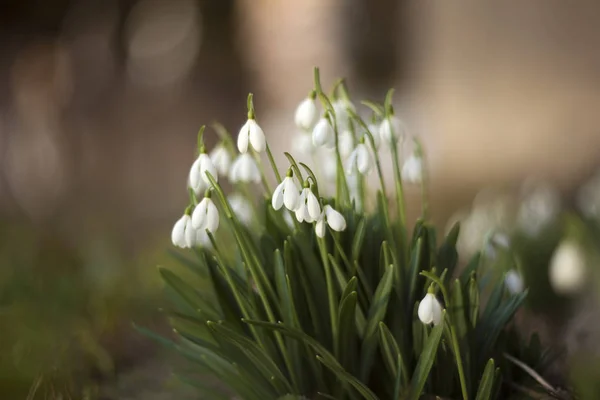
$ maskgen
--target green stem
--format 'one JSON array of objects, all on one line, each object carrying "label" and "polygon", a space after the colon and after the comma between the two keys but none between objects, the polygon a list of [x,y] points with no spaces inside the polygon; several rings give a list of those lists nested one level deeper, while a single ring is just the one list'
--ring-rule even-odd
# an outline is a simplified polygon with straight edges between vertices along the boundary
[{"label": "green stem", "polygon": [[391,147],[392,151],[392,156],[394,168],[394,174],[396,197],[397,210],[399,218],[399,239],[403,260],[406,264],[407,251],[406,226],[406,214],[402,181],[401,176],[399,159],[397,147],[394,143]]},{"label": "green stem", "polygon": [[253,154],[255,161],[259,167],[259,170],[261,175],[261,179],[263,186],[264,186],[267,193],[266,197],[268,197],[272,195],[273,194],[273,190],[269,183],[263,168],[262,167],[262,162],[260,158],[259,154],[254,152]]},{"label": "green stem", "polygon": [[323,238],[319,238],[318,241],[319,249],[323,264],[328,294],[328,300],[329,304],[331,328],[332,330],[333,347],[336,353],[336,357],[339,357],[339,337],[337,327],[338,329],[337,323],[338,319],[336,301],[335,290],[331,275],[331,270],[328,259],[325,241]]},{"label": "green stem", "polygon": [[275,175],[278,184],[282,182],[281,176],[276,165],[275,161],[269,146],[267,142],[266,147],[266,152],[270,163]]}]

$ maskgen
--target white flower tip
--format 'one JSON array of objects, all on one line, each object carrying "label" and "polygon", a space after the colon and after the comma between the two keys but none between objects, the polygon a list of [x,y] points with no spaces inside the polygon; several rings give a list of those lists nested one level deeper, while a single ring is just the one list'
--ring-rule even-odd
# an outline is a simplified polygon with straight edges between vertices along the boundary
[{"label": "white flower tip", "polygon": [[442,321],[442,315],[443,315],[441,306],[435,295],[431,293],[427,293],[426,295],[420,303],[418,309],[418,316],[422,323],[426,324],[430,324],[439,325]]},{"label": "white flower tip", "polygon": [[550,282],[555,291],[560,294],[567,295],[575,294],[579,292],[585,284],[586,280],[586,260],[582,249],[575,243],[569,241],[565,241],[559,245],[551,259],[549,270],[549,274]]}]

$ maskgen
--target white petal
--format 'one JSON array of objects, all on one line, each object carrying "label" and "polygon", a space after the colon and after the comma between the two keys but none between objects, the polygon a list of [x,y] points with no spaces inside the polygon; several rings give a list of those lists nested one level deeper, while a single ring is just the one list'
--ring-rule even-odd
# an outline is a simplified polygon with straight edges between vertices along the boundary
[{"label": "white petal", "polygon": [[[373,137],[373,140],[375,144],[375,149],[378,149],[380,145],[381,141],[381,137],[378,126],[374,124],[370,124],[366,127],[368,127],[369,131]],[[369,143],[369,146],[371,146],[371,142],[367,134],[366,143]]]},{"label": "white petal", "polygon": [[399,119],[393,116],[384,119],[381,124],[379,132],[382,140],[385,144],[395,144],[401,138],[403,133],[401,123]]},{"label": "white petal", "polygon": [[321,213],[321,210],[319,202],[316,196],[309,190],[311,189],[304,189],[308,191],[306,196],[307,200],[307,206],[308,212],[312,220],[311,222],[317,220]]},{"label": "white petal", "polygon": [[207,217],[206,219],[207,214],[207,210],[210,199],[205,197],[196,207],[193,212],[191,222],[194,229],[202,229],[202,230],[206,229]]},{"label": "white petal", "polygon": [[306,206],[303,204],[296,209],[295,213],[296,219],[301,223],[305,221],[308,222],[311,222],[307,220],[310,219]]},{"label": "white petal", "polygon": [[327,204],[324,209],[328,225],[334,230],[339,232],[345,230],[346,226],[346,221],[342,214]]},{"label": "white petal", "polygon": [[356,165],[359,172],[364,175],[368,173],[371,169],[372,163],[370,154],[368,148],[363,144],[358,144],[356,151],[357,154],[356,159]]},{"label": "white petal", "polygon": [[196,230],[196,235],[195,244],[196,246],[207,247],[212,247],[212,242],[211,242],[209,237],[205,230]]},{"label": "white petal", "polygon": [[211,161],[217,170],[218,174],[225,176],[227,175],[231,166],[231,156],[226,148],[222,145],[216,146],[210,154]]},{"label": "white petal", "polygon": [[418,310],[418,316],[423,324],[429,324],[433,322],[433,304],[432,299],[428,293],[422,300],[419,305]]},{"label": "white petal", "polygon": [[228,197],[228,201],[230,206],[234,213],[242,223],[248,225],[252,222],[253,216],[253,211],[252,204],[243,196],[239,194],[233,194]]},{"label": "white petal", "polygon": [[237,142],[237,146],[240,153],[246,153],[248,149],[249,136],[249,132],[250,126],[249,127],[250,120],[248,120],[241,128],[238,135]]},{"label": "white petal", "polygon": [[210,173],[215,180],[218,181],[218,175],[215,167],[210,157],[206,154],[200,154],[198,159],[200,162],[200,171],[201,177],[207,185],[211,185],[210,181],[206,173]]},{"label": "white petal", "polygon": [[219,214],[217,208],[212,200],[208,199],[207,213],[206,218],[206,228],[209,232],[214,233],[218,229],[219,223]]},{"label": "white petal", "polygon": [[[340,153],[342,157],[346,157],[353,151],[354,147],[354,138],[351,132],[346,130],[339,135],[338,140],[338,145]],[[335,145],[335,138],[333,135],[333,145]]]},{"label": "white petal", "polygon": [[292,150],[295,156],[304,156],[312,154],[314,149],[312,141],[311,134],[309,133],[299,133],[292,138]]},{"label": "white petal", "polygon": [[550,282],[557,293],[566,295],[578,293],[586,283],[586,260],[582,250],[578,244],[570,241],[565,241],[558,246],[552,257],[549,268]]},{"label": "white petal", "polygon": [[261,127],[257,124],[255,120],[248,120],[249,128],[249,139],[251,144],[255,151],[260,152],[264,151],[266,148],[266,139],[263,131]]},{"label": "white petal", "polygon": [[331,143],[331,137],[334,137],[334,132],[327,119],[321,118],[313,130],[312,137],[313,145],[316,147],[322,146]]},{"label": "white petal", "polygon": [[423,167],[421,158],[414,155],[411,155],[404,164],[402,168],[401,175],[403,180],[409,183],[418,184],[422,182],[422,171]]},{"label": "white petal", "polygon": [[322,238],[325,236],[326,230],[326,226],[324,218],[323,219],[323,215],[317,222],[315,227],[315,231],[318,237]]},{"label": "white petal", "polygon": [[194,228],[193,229],[191,220],[187,220],[186,222],[184,235],[185,237],[185,241],[186,247],[191,248],[195,246],[196,240],[196,232]]},{"label": "white petal", "polygon": [[295,210],[298,206],[299,194],[299,190],[292,177],[286,177],[282,183],[284,186],[283,201],[287,209],[291,210]]},{"label": "white petal", "polygon": [[200,172],[200,158],[197,158],[192,165],[189,175],[189,184],[191,188],[197,188],[200,184],[201,177]]},{"label": "white petal", "polygon": [[357,153],[355,149],[350,155],[347,160],[346,163],[346,171],[348,175],[354,175],[356,169],[357,169],[356,165],[357,159]]},{"label": "white petal", "polygon": [[514,270],[509,270],[505,276],[504,282],[508,290],[511,294],[516,294],[521,293],[524,289],[524,284],[522,279],[519,273]]},{"label": "white petal", "polygon": [[171,238],[174,245],[178,247],[185,247],[185,237],[184,235],[186,222],[190,219],[189,215],[184,215],[175,223],[172,232]]},{"label": "white petal", "polygon": [[304,130],[308,130],[312,129],[316,121],[317,115],[317,108],[314,99],[307,98],[298,105],[295,114],[295,123],[297,127]]},{"label": "white petal", "polygon": [[283,194],[286,181],[285,178],[276,188],[273,194],[272,199],[272,206],[275,210],[279,210],[283,205],[284,200],[283,195]]}]

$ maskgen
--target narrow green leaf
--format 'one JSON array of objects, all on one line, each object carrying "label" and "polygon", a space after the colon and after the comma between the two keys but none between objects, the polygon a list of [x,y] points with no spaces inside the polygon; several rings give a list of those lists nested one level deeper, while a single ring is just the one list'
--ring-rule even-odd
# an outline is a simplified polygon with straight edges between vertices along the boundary
[{"label": "narrow green leaf", "polygon": [[357,303],[357,293],[353,291],[342,299],[339,305],[338,319],[337,324],[338,324],[339,340],[335,349],[334,348],[334,353],[339,360],[341,365],[348,370],[352,370],[355,352],[348,350],[356,347],[355,341],[356,339],[356,334],[355,315]]},{"label": "narrow green leaf", "polygon": [[293,390],[291,385],[283,373],[278,366],[268,354],[254,342],[246,337],[232,330],[221,324],[209,321],[206,325],[218,335],[232,344],[240,350],[260,372],[267,381],[269,381],[278,392],[292,392]]},{"label": "narrow green leaf", "polygon": [[460,230],[460,223],[458,222],[453,225],[453,226],[448,234],[438,252],[438,262],[437,264],[442,270],[447,269],[448,271],[448,276],[450,277],[454,276],[454,272],[458,261],[458,253],[456,249],[456,246]]},{"label": "narrow green leaf", "polygon": [[393,335],[384,322],[379,322],[379,331],[380,349],[388,370],[393,377],[398,377],[400,373],[401,385],[401,389],[407,386],[409,378],[407,372],[400,349]]},{"label": "narrow green leaf", "polygon": [[317,359],[322,363],[336,375],[341,381],[346,382],[353,386],[366,400],[380,400],[369,388],[369,387],[355,377],[344,370],[339,364],[333,363],[329,360],[317,355]]},{"label": "narrow green leaf", "polygon": [[467,333],[467,326],[465,310],[463,293],[461,284],[458,278],[454,282],[451,294],[451,304],[450,309],[452,322],[456,328],[456,332],[459,340],[463,340]]},{"label": "narrow green leaf", "polygon": [[162,267],[159,267],[159,272],[166,283],[194,310],[202,312],[209,319],[222,319],[222,315],[192,287],[186,283],[179,277],[171,271]]},{"label": "narrow green leaf", "polygon": [[354,237],[352,243],[351,254],[352,260],[358,260],[360,256],[366,232],[366,222],[364,217],[359,220],[354,232]]},{"label": "narrow green leaf", "polygon": [[[440,341],[443,331],[444,324],[439,324],[433,328],[425,344],[414,371],[411,381],[410,391],[408,397],[409,400],[418,400],[421,395],[431,369],[435,360]],[[445,310],[442,316],[442,320],[445,320]]]},{"label": "narrow green leaf", "polygon": [[478,288],[477,283],[474,276],[469,280],[468,287],[469,311],[469,320],[473,328],[476,327],[479,311],[479,292]]},{"label": "narrow green leaf", "polygon": [[361,380],[367,380],[373,364],[378,342],[377,337],[377,332],[379,324],[385,317],[392,287],[393,283],[394,266],[389,264],[376,290],[370,307],[367,321],[367,325],[363,341],[363,345],[361,351],[361,370],[359,376]]},{"label": "narrow green leaf", "polygon": [[494,377],[495,373],[494,364],[494,360],[490,359],[487,364],[483,373],[479,386],[475,400],[491,400],[492,391],[494,384]]}]

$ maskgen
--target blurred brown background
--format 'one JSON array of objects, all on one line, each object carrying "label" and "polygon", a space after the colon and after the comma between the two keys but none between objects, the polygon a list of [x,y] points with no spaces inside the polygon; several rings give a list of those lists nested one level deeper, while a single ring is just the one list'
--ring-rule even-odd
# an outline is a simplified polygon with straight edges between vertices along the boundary
[{"label": "blurred brown background", "polygon": [[[259,121],[279,154],[293,130],[293,109],[312,86],[312,66],[320,66],[325,83],[344,75],[355,98],[381,99],[388,87],[396,87],[396,111],[425,143],[431,169],[433,213],[440,222],[472,199],[475,192],[484,186],[513,186],[530,176],[545,179],[568,193],[591,173],[600,161],[600,53],[598,49],[600,3],[545,0],[490,2],[467,1],[267,0],[5,0],[0,3],[0,203],[4,245],[20,255],[3,257],[0,293],[0,313],[25,300],[27,291],[10,291],[17,272],[27,271],[22,281],[41,275],[73,277],[93,282],[106,271],[106,263],[95,254],[115,254],[115,282],[137,282],[118,293],[130,293],[142,287],[138,305],[127,295],[113,317],[126,325],[138,306],[148,310],[147,291],[156,292],[154,265],[162,260],[172,222],[180,215],[186,200],[185,178],[194,155],[195,136],[199,126],[218,120],[235,133],[245,118],[245,97],[250,90],[255,94]],[[47,263],[46,246],[75,259],[73,269],[55,273]],[[116,323],[93,337],[103,345],[127,330]],[[77,320],[94,321],[96,314],[87,306],[77,312]],[[14,262],[22,254],[37,254],[22,267]],[[53,289],[29,285],[31,292],[54,295]],[[117,293],[99,296],[106,307]],[[40,372],[27,372],[23,381],[40,376]],[[32,319],[41,312],[32,302]],[[29,241],[19,239],[23,230]],[[76,279],[68,287],[81,285]]]}]

